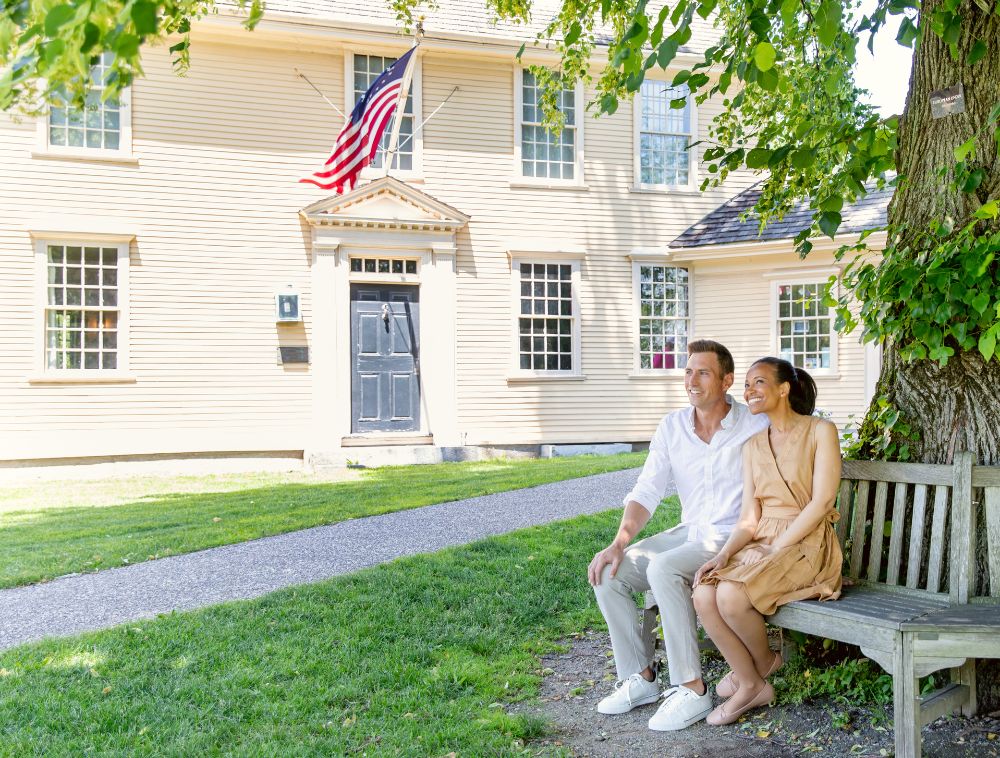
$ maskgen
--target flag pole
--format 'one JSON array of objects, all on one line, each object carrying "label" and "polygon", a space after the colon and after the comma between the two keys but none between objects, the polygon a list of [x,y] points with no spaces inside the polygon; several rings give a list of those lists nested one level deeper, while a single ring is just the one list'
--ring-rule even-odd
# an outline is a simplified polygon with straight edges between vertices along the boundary
[{"label": "flag pole", "polygon": [[420,44],[423,34],[422,22],[418,21],[415,31],[413,53],[408,62],[404,75],[394,111],[392,128],[388,145],[385,154],[385,171],[384,176],[388,176],[395,156],[404,109],[417,56],[416,51]]}]

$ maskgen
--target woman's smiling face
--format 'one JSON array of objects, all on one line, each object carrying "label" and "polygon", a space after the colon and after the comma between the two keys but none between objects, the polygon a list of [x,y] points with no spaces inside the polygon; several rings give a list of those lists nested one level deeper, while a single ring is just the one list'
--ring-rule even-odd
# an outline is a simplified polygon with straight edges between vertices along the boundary
[{"label": "woman's smiling face", "polygon": [[776,369],[771,365],[764,363],[753,364],[748,371],[744,387],[744,398],[751,412],[756,414],[776,409],[788,392],[787,384],[778,382]]}]

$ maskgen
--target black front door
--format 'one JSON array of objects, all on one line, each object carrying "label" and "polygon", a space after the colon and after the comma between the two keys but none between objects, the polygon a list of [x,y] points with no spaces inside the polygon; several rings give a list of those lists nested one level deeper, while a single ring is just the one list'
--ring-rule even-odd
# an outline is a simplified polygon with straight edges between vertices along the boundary
[{"label": "black front door", "polygon": [[381,431],[418,431],[420,427],[419,366],[419,290],[418,286],[351,284],[352,384],[352,433]]}]

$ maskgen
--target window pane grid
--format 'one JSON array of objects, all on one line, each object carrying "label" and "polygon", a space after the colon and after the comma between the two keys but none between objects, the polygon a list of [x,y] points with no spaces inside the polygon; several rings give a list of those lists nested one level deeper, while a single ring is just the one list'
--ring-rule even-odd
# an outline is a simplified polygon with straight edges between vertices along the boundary
[{"label": "window pane grid", "polygon": [[110,71],[111,53],[104,53],[99,62],[92,70],[91,79],[93,85],[88,90],[83,111],[68,105],[52,106],[48,117],[49,135],[49,144],[53,146],[116,150],[120,149],[121,133],[121,103],[115,96],[102,101],[101,95],[104,83]]},{"label": "window pane grid", "polygon": [[[356,103],[383,71],[396,61],[396,57],[354,54],[353,58],[354,64],[354,102]],[[408,138],[412,137],[414,129],[413,104],[412,92],[408,92],[400,125],[397,149],[392,168],[399,170],[413,170],[413,140]],[[370,165],[379,168],[384,166],[385,156],[391,136],[391,123],[384,133],[379,148]]]},{"label": "window pane grid", "polygon": [[83,245],[49,245],[47,251],[47,304],[45,315],[46,366],[50,369],[116,369],[118,332],[118,248]]},{"label": "window pane grid", "polygon": [[518,320],[519,368],[524,370],[547,371],[573,371],[573,339],[572,266],[564,264],[543,264],[521,263],[520,268],[520,316]]},{"label": "window pane grid", "polygon": [[524,176],[574,180],[576,157],[576,115],[575,90],[563,88],[559,97],[559,109],[566,117],[564,127],[559,135],[555,135],[542,125],[543,117],[540,101],[540,90],[536,77],[529,71],[524,71],[522,77],[522,113],[521,134],[522,172]]},{"label": "window pane grid", "polygon": [[827,369],[831,367],[831,349],[833,337],[832,320],[827,307],[823,306],[822,301],[825,283],[783,284],[778,286],[778,314],[779,356],[804,369]]},{"label": "window pane grid", "polygon": [[639,267],[639,304],[640,308],[639,327],[639,364],[641,369],[669,369],[686,367],[690,320],[689,311],[689,298],[690,294],[688,273],[687,269],[669,266],[643,265]]},{"label": "window pane grid", "polygon": [[[670,87],[663,82],[652,80],[647,80],[642,83],[640,97],[641,107],[639,140],[640,180],[641,184],[674,185],[686,185],[689,179],[691,128],[691,107],[686,86]],[[684,98],[688,101],[683,109],[670,108],[671,100]]]}]

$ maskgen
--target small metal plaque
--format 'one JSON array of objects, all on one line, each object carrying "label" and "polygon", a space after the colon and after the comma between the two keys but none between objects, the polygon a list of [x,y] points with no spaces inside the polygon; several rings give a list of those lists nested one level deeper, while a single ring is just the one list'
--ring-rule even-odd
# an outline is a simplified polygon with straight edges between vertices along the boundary
[{"label": "small metal plaque", "polygon": [[965,113],[964,87],[960,83],[953,86],[932,92],[930,98],[932,117],[938,119],[950,115]]},{"label": "small metal plaque", "polygon": [[309,350],[307,346],[280,346],[278,349],[278,358],[280,364],[309,364]]}]

